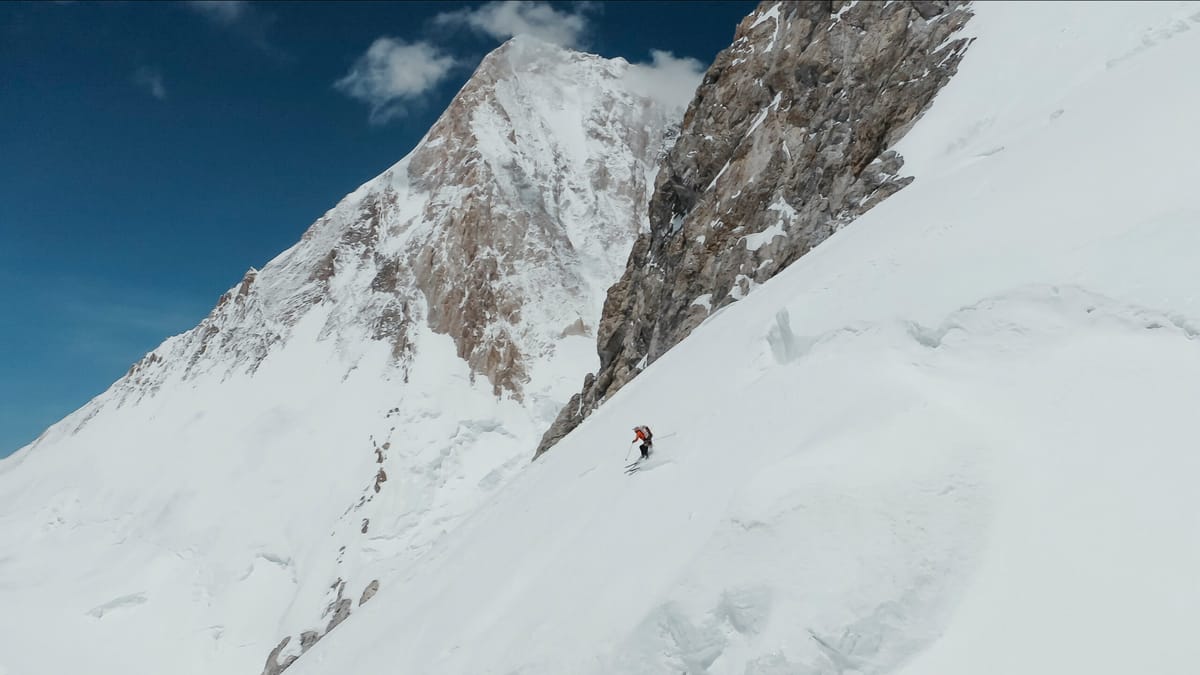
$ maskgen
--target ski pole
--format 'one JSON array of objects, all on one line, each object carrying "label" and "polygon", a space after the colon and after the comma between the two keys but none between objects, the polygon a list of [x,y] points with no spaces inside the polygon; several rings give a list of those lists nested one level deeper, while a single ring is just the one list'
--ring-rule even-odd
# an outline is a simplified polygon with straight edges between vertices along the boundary
[{"label": "ski pole", "polygon": [[633,443],[636,443],[636,441],[632,441],[628,448],[626,456],[624,460],[625,461],[627,462],[629,458],[629,454],[630,454],[633,448]]}]

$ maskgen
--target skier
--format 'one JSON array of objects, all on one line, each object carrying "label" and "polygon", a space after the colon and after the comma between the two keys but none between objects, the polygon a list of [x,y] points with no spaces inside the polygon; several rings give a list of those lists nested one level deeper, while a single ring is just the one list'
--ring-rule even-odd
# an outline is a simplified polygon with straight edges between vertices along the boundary
[{"label": "skier", "polygon": [[644,460],[648,458],[652,450],[652,433],[648,426],[643,425],[632,428],[635,433],[635,438],[633,442],[641,442],[639,447],[641,452],[641,459]]}]

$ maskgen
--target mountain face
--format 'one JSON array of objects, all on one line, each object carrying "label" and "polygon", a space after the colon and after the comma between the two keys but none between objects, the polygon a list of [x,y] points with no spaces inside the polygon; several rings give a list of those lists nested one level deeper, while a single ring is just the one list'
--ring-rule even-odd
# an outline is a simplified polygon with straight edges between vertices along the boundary
[{"label": "mountain face", "polygon": [[623,276],[609,292],[597,336],[601,364],[544,435],[536,454],[544,453],[605,400],[719,309],[742,298],[842,227],[912,181],[901,176],[903,158],[892,150],[955,71],[969,41],[955,36],[971,16],[964,2],[808,2],[764,2],[738,26],[734,41],[711,65],[685,116],[679,141],[662,161],[650,207],[650,228],[637,238]]},{"label": "mountain face", "polygon": [[521,397],[533,376],[534,365],[551,357],[564,332],[591,333],[606,282],[614,277],[644,216],[643,203],[663,142],[668,113],[658,103],[628,91],[622,79],[628,67],[519,36],[488,56],[412,154],[344,199],[305,233],[301,242],[258,271],[252,269],[197,328],[165,344],[133,367],[129,377],[118,384],[120,401],[154,390],[174,376],[184,380],[202,371],[253,372],[275,345],[288,341],[298,323],[318,307],[326,310],[317,337],[351,343],[365,339],[387,342],[401,372],[411,364],[416,321],[454,340],[457,355],[491,383],[495,392]]},{"label": "mountain face", "polygon": [[[1,627],[0,669],[24,674],[81,672],[71,658],[82,658],[89,672],[279,672],[385,586],[384,572],[410,566],[520,469],[539,435],[595,360],[591,348],[606,288],[617,279],[636,233],[646,226],[646,209],[658,164],[681,112],[640,93],[628,63],[573,52],[519,37],[491,53],[410,155],[345,198],[310,227],[299,242],[229,290],[197,328],[163,342],[108,390],[0,465],[0,532],[18,547],[0,558],[0,576],[22,582],[0,585],[0,605],[26,609]],[[71,635],[77,657],[50,648],[55,635]]]}]

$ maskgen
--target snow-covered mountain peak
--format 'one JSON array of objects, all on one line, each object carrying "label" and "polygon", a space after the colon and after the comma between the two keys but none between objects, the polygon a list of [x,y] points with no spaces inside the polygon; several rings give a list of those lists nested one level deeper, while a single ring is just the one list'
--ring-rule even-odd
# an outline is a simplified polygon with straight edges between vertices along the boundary
[{"label": "snow-covered mountain peak", "polygon": [[510,38],[486,56],[481,63],[481,69],[500,67],[501,63],[514,71],[536,72],[540,66],[550,66],[561,65],[578,60],[589,60],[599,63],[616,63],[599,57],[559,46],[530,35],[517,35]]},{"label": "snow-covered mountain peak", "polygon": [[387,342],[391,348],[394,366],[402,377],[414,357],[414,325],[421,321],[454,339],[459,356],[493,384],[495,393],[522,395],[535,376],[530,358],[550,358],[563,332],[592,332],[607,286],[618,276],[628,248],[640,225],[670,119],[663,105],[628,90],[623,74],[629,63],[576,52],[525,36],[513,38],[487,56],[422,142],[405,158],[352,193],[312,225],[299,242],[224,294],[213,311],[197,328],[167,341],[135,366],[116,386],[115,400],[138,399],[174,380],[188,380],[201,373],[253,372],[272,352],[291,340],[298,322],[310,316],[319,324],[316,339],[337,342],[347,370],[355,366],[365,341]]}]

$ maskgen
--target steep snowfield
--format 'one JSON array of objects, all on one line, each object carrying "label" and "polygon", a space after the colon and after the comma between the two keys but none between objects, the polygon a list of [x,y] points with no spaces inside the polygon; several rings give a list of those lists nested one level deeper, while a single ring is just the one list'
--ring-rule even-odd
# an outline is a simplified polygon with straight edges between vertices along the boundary
[{"label": "steep snowfield", "polygon": [[[1200,659],[1200,503],[1194,421],[1200,397],[1200,297],[1194,277],[1200,258],[1200,210],[1193,203],[1200,89],[1193,85],[1200,56],[1200,8],[1193,4],[981,3],[967,29],[977,37],[954,78],[899,148],[918,180],[744,299],[715,315],[412,565],[393,565],[377,598],[292,667],[295,675],[347,672],[547,674],[578,673],[662,674],[971,673],[1193,674]],[[656,429],[658,453],[646,470],[627,478],[620,469],[633,424]]]},{"label": "steep snowfield", "polygon": [[[290,638],[279,660],[300,651],[303,632],[323,635],[381,581],[412,563],[527,463],[537,439],[596,360],[592,336],[606,287],[615,281],[644,215],[669,117],[661,103],[632,92],[628,65],[519,37],[488,56],[448,111],[411,155],[349,196],[312,226],[300,242],[232,289],[200,327],[168,340],[111,388],[0,465],[0,656],[2,675],[257,673],[281,639]],[[485,375],[506,376],[503,362],[486,374],[469,368],[456,337],[476,339],[471,356],[511,355],[514,347],[529,359],[519,396],[498,389]],[[435,333],[426,319],[430,293],[447,291],[463,301],[442,303],[475,315]]]}]

